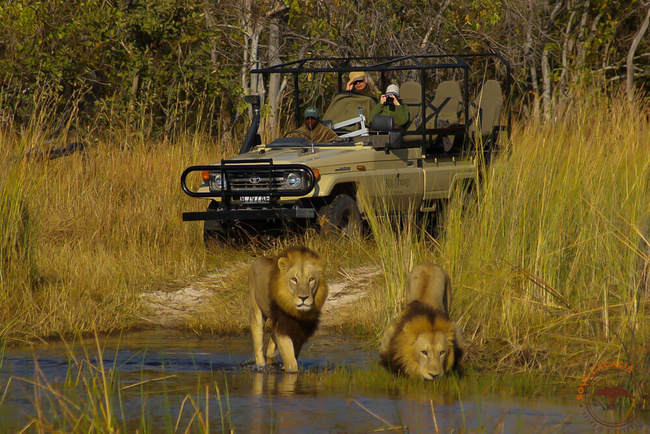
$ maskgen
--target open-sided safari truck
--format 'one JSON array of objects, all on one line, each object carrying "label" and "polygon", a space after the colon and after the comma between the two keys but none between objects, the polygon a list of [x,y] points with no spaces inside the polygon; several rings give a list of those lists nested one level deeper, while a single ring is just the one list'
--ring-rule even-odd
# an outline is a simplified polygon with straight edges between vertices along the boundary
[{"label": "open-sided safari truck", "polygon": [[[328,75],[333,86],[338,85],[338,93],[321,113],[321,122],[335,131],[338,136],[333,142],[314,143],[308,135],[295,138],[279,137],[269,143],[261,143],[258,131],[260,120],[260,98],[256,94],[244,97],[253,108],[253,119],[238,156],[217,163],[188,167],[181,175],[182,190],[191,197],[208,199],[207,211],[184,212],[184,221],[204,221],[204,238],[207,243],[249,239],[267,231],[300,230],[312,225],[322,232],[357,234],[362,230],[363,204],[359,199],[362,190],[370,200],[377,198],[395,214],[414,210],[421,213],[435,213],[441,200],[449,199],[455,190],[476,182],[479,164],[486,164],[498,149],[499,140],[510,127],[509,101],[510,91],[510,64],[497,53],[483,54],[421,55],[374,58],[312,58],[280,64],[252,71],[257,74],[287,74],[293,87],[296,129],[302,124],[302,113],[307,104],[300,98],[318,73]],[[348,75],[354,71],[362,71],[375,80],[382,91],[390,83],[400,84],[400,101],[408,106],[411,120],[403,127],[397,129],[391,116],[375,116],[369,126],[368,113],[376,103],[373,98],[344,91]]]}]

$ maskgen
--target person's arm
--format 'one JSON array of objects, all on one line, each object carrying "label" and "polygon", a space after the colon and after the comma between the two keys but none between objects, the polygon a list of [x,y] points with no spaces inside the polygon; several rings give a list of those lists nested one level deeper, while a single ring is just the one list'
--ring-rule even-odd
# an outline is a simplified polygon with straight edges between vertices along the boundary
[{"label": "person's arm", "polygon": [[339,137],[337,133],[331,129],[325,126],[323,126],[324,132],[323,137],[324,135],[324,142],[332,142]]},{"label": "person's arm", "polygon": [[375,105],[370,111],[367,117],[367,123],[369,126],[372,122],[373,118],[381,113],[384,106],[381,102],[376,104]]},{"label": "person's arm", "polygon": [[404,105],[405,104],[401,104],[397,106],[396,105],[394,113],[395,123],[401,126],[403,126],[407,124],[409,120],[410,116],[410,112],[409,111],[408,106]]}]

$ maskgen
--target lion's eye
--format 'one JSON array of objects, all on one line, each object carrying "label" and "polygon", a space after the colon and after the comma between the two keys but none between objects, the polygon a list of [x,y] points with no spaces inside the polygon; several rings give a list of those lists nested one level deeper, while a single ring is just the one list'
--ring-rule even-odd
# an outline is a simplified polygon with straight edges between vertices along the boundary
[{"label": "lion's eye", "polygon": [[309,282],[312,283],[315,281],[315,278],[311,277],[310,279],[309,277]]},{"label": "lion's eye", "polygon": [[298,283],[298,279],[296,277],[292,277],[291,280],[291,281],[293,284],[297,284]]},{"label": "lion's eye", "polygon": [[428,357],[428,352],[426,350],[422,350],[421,353],[423,355],[426,357]]},{"label": "lion's eye", "polygon": [[444,357],[446,355],[446,351],[441,351],[440,353],[440,357]]}]

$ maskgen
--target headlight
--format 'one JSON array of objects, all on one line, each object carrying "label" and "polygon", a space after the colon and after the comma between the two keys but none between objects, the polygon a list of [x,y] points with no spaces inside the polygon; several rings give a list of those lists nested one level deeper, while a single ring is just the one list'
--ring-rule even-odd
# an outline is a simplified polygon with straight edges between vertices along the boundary
[{"label": "headlight", "polygon": [[225,178],[222,174],[221,172],[214,172],[210,173],[210,190],[216,191],[220,191],[226,188],[226,183]]},{"label": "headlight", "polygon": [[289,188],[293,188],[297,189],[302,187],[303,182],[302,177],[301,175],[297,173],[292,172],[287,174],[285,182],[287,187]]}]

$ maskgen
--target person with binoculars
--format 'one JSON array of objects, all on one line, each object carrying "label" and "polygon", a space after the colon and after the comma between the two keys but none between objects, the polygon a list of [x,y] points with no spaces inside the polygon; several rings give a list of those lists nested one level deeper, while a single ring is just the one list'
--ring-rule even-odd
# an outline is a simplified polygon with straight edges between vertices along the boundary
[{"label": "person with binoculars", "polygon": [[399,96],[399,86],[396,84],[391,84],[386,88],[386,92],[380,96],[379,102],[373,107],[368,116],[368,122],[372,124],[372,119],[376,116],[380,115],[385,116],[392,116],[395,122],[395,126],[402,129],[409,121],[410,116],[408,106],[400,103]]}]

